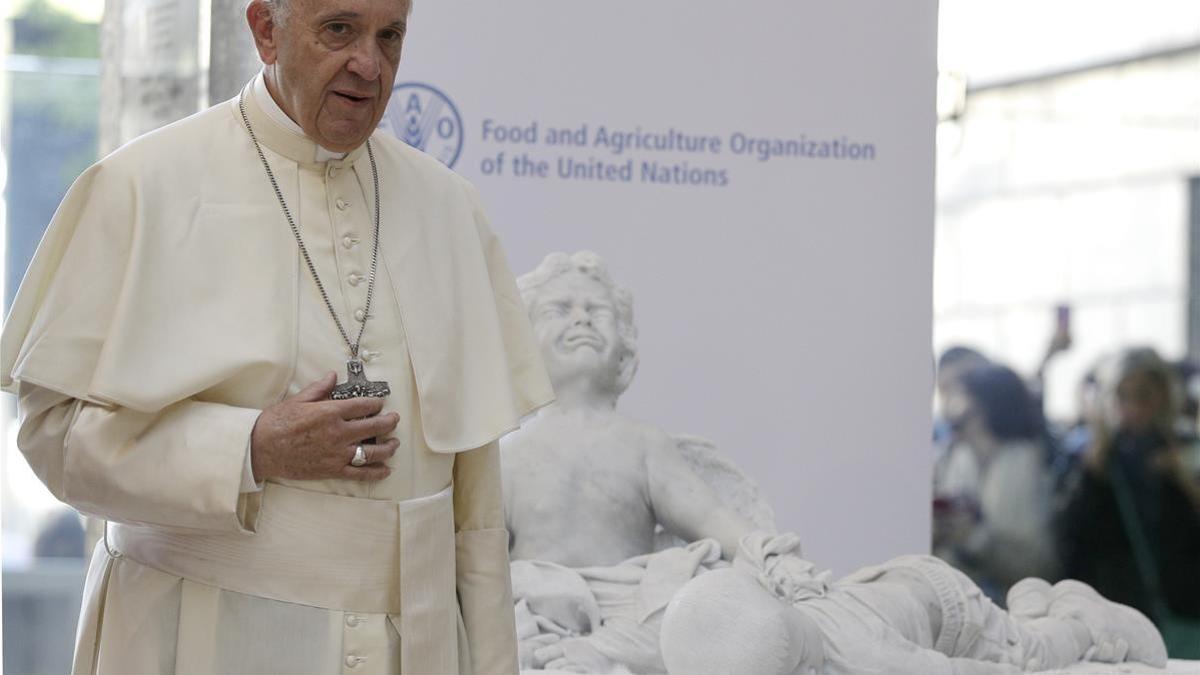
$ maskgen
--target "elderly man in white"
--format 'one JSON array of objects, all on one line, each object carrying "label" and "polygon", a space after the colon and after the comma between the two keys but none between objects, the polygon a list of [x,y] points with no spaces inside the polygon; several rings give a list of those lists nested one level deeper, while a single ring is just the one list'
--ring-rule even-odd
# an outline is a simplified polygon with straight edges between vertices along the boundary
[{"label": "elderly man in white", "polygon": [[517,288],[472,187],[438,162],[375,130],[388,101],[408,23],[410,0],[252,0],[246,15],[265,69],[236,98],[131,142],[87,170],[70,189],[48,230],[11,311],[3,336],[3,386],[19,395],[22,420],[18,444],[39,476],[58,498],[109,523],[89,569],[75,655],[75,673],[370,673],[511,675],[517,666],[497,439],[553,396]]}]

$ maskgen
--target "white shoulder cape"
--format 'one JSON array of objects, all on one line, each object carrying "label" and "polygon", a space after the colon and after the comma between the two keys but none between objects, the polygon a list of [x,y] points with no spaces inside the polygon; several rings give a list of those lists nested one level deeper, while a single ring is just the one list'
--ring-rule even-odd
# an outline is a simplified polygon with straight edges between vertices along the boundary
[{"label": "white shoulder cape", "polygon": [[[96,403],[153,413],[187,397],[260,409],[285,397],[296,358],[298,283],[308,282],[296,245],[232,101],[223,103],[135,140],[89,168],[74,183],[49,226],[23,282],[4,328],[0,370],[2,388],[12,393],[22,380]],[[521,418],[554,398],[517,286],[471,185],[433,159],[378,131],[372,138],[381,182],[381,282],[393,282],[417,384],[423,432],[430,449],[454,453],[482,446],[516,427]],[[294,183],[298,164],[276,168],[282,186]],[[369,171],[365,153],[354,153],[358,171]]]}]

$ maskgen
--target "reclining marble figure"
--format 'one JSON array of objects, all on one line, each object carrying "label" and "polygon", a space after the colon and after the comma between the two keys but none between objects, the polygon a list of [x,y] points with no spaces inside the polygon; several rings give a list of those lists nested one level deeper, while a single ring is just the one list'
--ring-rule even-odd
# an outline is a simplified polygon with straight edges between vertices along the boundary
[{"label": "reclining marble figure", "polygon": [[[721,485],[705,467],[720,463],[700,441],[678,438],[615,411],[616,403],[636,372],[637,356],[631,294],[611,281],[604,261],[591,252],[550,254],[536,270],[517,279],[558,399],[502,442],[503,477],[522,668],[557,672],[698,675],[762,675],[887,673],[891,675],[983,675],[1060,668],[1080,661],[1165,663],[1165,649],[1155,627],[1137,611],[1106,601],[1083,583],[1024,580],[1009,595],[1010,613],[995,607],[968,578],[935,558],[909,555],[835,581],[802,557],[796,534],[774,534],[769,509],[755,501],[744,480]],[[676,536],[684,544],[656,550],[656,527]]]},{"label": "reclining marble figure", "polygon": [[[891,675],[992,675],[1059,670],[1087,661],[1098,663],[1136,662],[1159,668],[1167,664],[1166,648],[1155,626],[1137,610],[1106,600],[1088,585],[1070,580],[1053,585],[1032,577],[1013,585],[1006,600],[1010,611],[999,610],[965,575],[935,557],[906,556],[852,574],[830,585],[813,578],[810,565],[778,547],[779,539],[754,534],[745,538],[732,568],[716,570],[693,579],[675,594],[663,620],[661,644],[667,671],[680,674],[829,675],[884,673]],[[1095,666],[1078,672],[1123,672]]]}]

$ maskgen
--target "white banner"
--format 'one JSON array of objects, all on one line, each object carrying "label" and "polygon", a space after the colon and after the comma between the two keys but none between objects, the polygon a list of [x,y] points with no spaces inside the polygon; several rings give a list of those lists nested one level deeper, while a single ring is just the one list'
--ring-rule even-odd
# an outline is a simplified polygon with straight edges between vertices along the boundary
[{"label": "white banner", "polygon": [[929,539],[933,155],[936,5],[931,1],[697,3],[678,0],[592,4],[519,0],[504,3],[417,1],[386,125],[465,175],[478,186],[517,275],[531,270],[551,251],[593,250],[607,260],[616,281],[634,291],[642,367],[619,409],[667,431],[707,437],[761,487],[780,527],[800,533],[807,557],[840,573],[902,553],[927,552]]}]

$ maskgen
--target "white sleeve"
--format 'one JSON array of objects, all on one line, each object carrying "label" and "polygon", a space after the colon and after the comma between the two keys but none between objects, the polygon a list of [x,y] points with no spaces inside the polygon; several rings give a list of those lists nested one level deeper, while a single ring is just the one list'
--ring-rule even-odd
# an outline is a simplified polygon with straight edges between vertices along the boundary
[{"label": "white sleeve", "polygon": [[112,521],[211,531],[254,531],[263,493],[241,491],[248,439],[261,410],[186,399],[153,414],[86,402],[21,380],[18,405],[22,418],[16,443],[37,475],[56,497],[80,511]]}]

